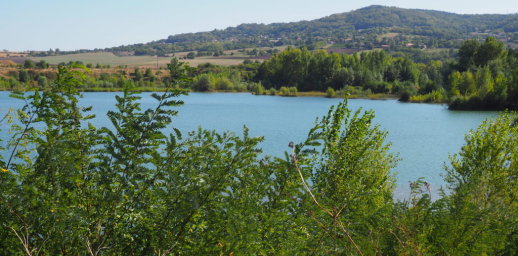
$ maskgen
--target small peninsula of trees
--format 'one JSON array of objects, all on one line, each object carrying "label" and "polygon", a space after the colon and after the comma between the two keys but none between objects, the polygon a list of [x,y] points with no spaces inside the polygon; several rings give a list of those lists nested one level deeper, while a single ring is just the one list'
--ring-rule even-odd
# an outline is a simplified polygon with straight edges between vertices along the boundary
[{"label": "small peninsula of trees", "polygon": [[459,51],[459,60],[443,62],[439,61],[431,61],[427,64],[417,64],[407,57],[393,57],[382,51],[374,51],[351,55],[328,53],[322,50],[313,52],[306,49],[297,49],[289,48],[279,54],[274,54],[271,59],[261,64],[254,79],[261,82],[266,90],[273,88],[278,89],[283,86],[295,87],[300,91],[326,91],[330,88],[336,91],[342,90],[353,91],[367,91],[367,94],[376,93],[397,95],[402,101],[448,103],[451,109],[480,110],[493,110],[518,109],[518,71],[517,62],[518,52],[511,49],[504,49],[503,44],[492,37],[488,37],[482,45],[477,40],[468,40],[463,43]]},{"label": "small peninsula of trees", "polygon": [[[451,156],[445,177],[449,191],[432,201],[429,184],[422,180],[412,181],[409,199],[393,201],[395,178],[391,171],[399,160],[385,140],[387,133],[373,123],[374,112],[348,109],[346,100],[334,107],[309,131],[307,139],[299,143],[286,141],[286,152],[283,158],[271,157],[260,149],[261,137],[249,137],[245,126],[242,136],[202,129],[184,134],[170,125],[183,101],[177,98],[191,82],[194,69],[174,60],[168,66],[169,73],[164,92],[150,94],[156,101],[156,107],[146,110],[140,109],[139,96],[130,83],[124,84],[124,94],[116,96],[116,110],[106,112],[111,122],[111,127],[94,127],[90,122],[94,117],[88,113],[93,107],[78,107],[81,96],[77,89],[90,71],[82,65],[59,66],[55,79],[38,87],[28,87],[26,92],[16,91],[10,95],[26,102],[24,107],[16,111],[17,122],[12,122],[13,112],[0,120],[0,128],[11,131],[12,138],[0,143],[0,239],[0,252],[11,255],[57,255],[62,254],[87,255],[200,255],[301,254],[324,255],[413,255],[428,254],[455,255],[512,255],[518,253],[518,210],[515,196],[518,192],[518,128],[514,113],[505,113],[496,119],[486,121],[475,131],[470,132],[458,154]],[[405,74],[404,69],[396,69],[395,74]],[[310,56],[303,51],[295,51],[303,56]]]}]

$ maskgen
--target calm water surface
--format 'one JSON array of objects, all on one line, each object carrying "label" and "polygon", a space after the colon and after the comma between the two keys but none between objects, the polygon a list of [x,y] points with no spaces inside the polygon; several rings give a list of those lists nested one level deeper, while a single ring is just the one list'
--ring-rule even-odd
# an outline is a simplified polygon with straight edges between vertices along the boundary
[{"label": "calm water surface", "polygon": [[[483,112],[449,111],[445,105],[401,103],[395,100],[372,100],[354,99],[347,101],[350,109],[374,110],[376,117],[373,121],[389,132],[387,141],[392,142],[392,152],[398,152],[402,159],[394,170],[397,174],[396,198],[408,197],[408,182],[423,177],[435,190],[445,184],[440,174],[444,172],[443,166],[448,160],[448,155],[459,151],[464,142],[464,134],[478,127],[485,118],[497,116],[497,112]],[[298,97],[256,96],[248,94],[224,93],[194,93],[180,98],[186,102],[184,106],[177,108],[179,115],[173,119],[173,126],[181,130],[183,134],[197,129],[200,125],[205,129],[214,129],[219,132],[232,131],[241,136],[244,124],[248,127],[250,136],[264,136],[265,140],[260,146],[265,154],[282,157],[288,148],[289,141],[299,143],[305,139],[316,118],[326,115],[330,107],[339,103],[342,99],[334,99],[310,97]],[[107,110],[114,110],[115,96],[122,93],[96,93],[84,93],[84,98],[79,102],[85,106],[94,106],[93,112],[98,116],[92,123],[97,127],[104,126],[111,127],[105,115]],[[22,102],[8,97],[9,92],[0,92],[0,114],[4,113],[11,107],[15,108],[22,106]],[[142,109],[154,107],[156,101],[146,93],[142,93]],[[7,132],[4,124],[1,136],[5,139]]]}]

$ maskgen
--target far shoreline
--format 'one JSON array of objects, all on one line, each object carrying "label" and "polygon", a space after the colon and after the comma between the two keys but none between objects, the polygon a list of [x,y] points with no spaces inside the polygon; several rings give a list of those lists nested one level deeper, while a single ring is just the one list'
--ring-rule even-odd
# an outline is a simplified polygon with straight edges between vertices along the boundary
[{"label": "far shoreline", "polygon": [[[251,92],[225,91],[209,91],[201,92],[195,91],[181,90],[188,93],[233,93],[240,94],[238,93],[246,94],[250,94],[258,96],[268,96],[291,97],[313,97],[336,98],[344,98],[346,95],[339,95],[331,97],[327,96],[326,92],[317,92],[313,91],[309,92],[298,92],[296,96],[285,96],[276,94],[276,95],[265,94],[257,95]],[[348,99],[360,99],[383,100],[387,100],[398,99],[397,95],[385,94],[370,94],[368,95],[348,95]],[[88,89],[78,89],[79,92],[122,92],[125,90],[122,88],[93,88]],[[164,92],[167,90],[164,88],[136,87],[134,91],[143,92]],[[17,91],[14,89],[4,88],[0,88],[0,91]]]}]

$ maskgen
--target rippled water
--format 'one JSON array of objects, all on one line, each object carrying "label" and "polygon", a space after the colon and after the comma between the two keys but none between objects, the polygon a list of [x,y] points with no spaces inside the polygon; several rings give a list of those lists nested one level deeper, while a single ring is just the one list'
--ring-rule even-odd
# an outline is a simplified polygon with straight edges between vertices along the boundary
[{"label": "rippled water", "polygon": [[[485,118],[496,116],[497,112],[483,112],[449,111],[445,105],[401,103],[395,100],[375,100],[353,99],[348,101],[349,108],[354,109],[374,110],[376,115],[375,122],[390,133],[386,139],[393,144],[392,151],[397,152],[402,159],[394,170],[397,174],[397,184],[396,197],[408,197],[408,182],[423,177],[435,190],[444,185],[442,177],[444,163],[448,161],[448,153],[455,153],[459,151],[464,142],[464,134],[478,127]],[[178,117],[174,118],[173,125],[185,134],[201,125],[204,129],[214,129],[219,132],[232,131],[240,135],[245,124],[250,129],[249,136],[265,136],[265,142],[260,145],[267,155],[282,156],[290,141],[297,143],[305,139],[316,118],[326,115],[330,107],[337,104],[342,99],[334,99],[311,97],[256,96],[249,94],[223,93],[193,93],[188,96],[181,96],[186,105],[178,108]],[[85,106],[94,106],[93,112],[98,116],[92,123],[97,127],[110,125],[105,115],[107,110],[114,109],[115,100],[114,96],[122,93],[84,93],[84,98],[79,102]],[[11,107],[21,107],[23,102],[8,97],[9,92],[0,92],[0,114],[4,113]],[[142,109],[153,107],[156,101],[146,93],[142,93]],[[0,135],[4,139],[8,136],[5,124]]]}]

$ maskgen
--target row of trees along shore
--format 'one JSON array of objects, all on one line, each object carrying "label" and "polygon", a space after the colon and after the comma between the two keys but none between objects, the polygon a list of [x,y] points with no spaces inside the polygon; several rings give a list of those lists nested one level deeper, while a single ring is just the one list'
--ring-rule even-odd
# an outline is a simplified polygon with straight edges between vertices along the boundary
[{"label": "row of trees along shore", "polygon": [[[249,137],[245,126],[241,136],[201,129],[183,135],[170,124],[183,102],[176,97],[186,93],[178,89],[193,82],[189,74],[194,71],[183,63],[168,64],[169,78],[164,92],[150,94],[156,101],[156,108],[140,110],[139,95],[129,84],[124,84],[124,94],[116,97],[116,110],[107,112],[111,127],[94,127],[89,121],[96,117],[88,113],[93,107],[78,107],[81,96],[77,89],[87,77],[77,66],[59,67],[55,79],[43,88],[33,87],[28,92],[15,91],[10,95],[26,102],[24,107],[6,115],[0,122],[3,132],[10,131],[12,138],[0,143],[0,187],[0,253],[6,255],[361,255],[512,255],[518,254],[518,205],[515,196],[518,192],[518,127],[513,113],[504,113],[496,119],[487,121],[465,138],[465,144],[444,169],[448,191],[432,201],[430,184],[423,180],[412,181],[408,199],[394,201],[395,178],[391,171],[399,160],[385,140],[387,133],[373,123],[373,111],[350,111],[345,101],[332,108],[309,132],[306,140],[294,143],[287,141],[285,157],[271,157],[260,149],[261,137]],[[308,52],[295,50],[284,54],[303,53],[309,56]]]},{"label": "row of trees along shore", "polygon": [[[320,92],[330,97],[342,97],[348,93],[353,97],[368,97],[376,94],[382,97],[397,97],[402,101],[438,103],[449,104],[450,109],[477,110],[518,110],[518,78],[517,51],[504,48],[503,44],[492,37],[488,37],[483,44],[475,40],[468,40],[463,43],[458,52],[458,60],[430,61],[426,64],[416,63],[407,57],[396,57],[388,55],[385,51],[369,51],[350,55],[344,54],[328,53],[324,50],[310,51],[305,48],[290,48],[273,56],[262,63],[248,63],[227,67],[219,66],[208,63],[199,65],[197,69],[191,70],[188,75],[193,78],[193,82],[183,85],[182,89],[194,91],[232,91],[243,92],[247,91],[257,94],[296,96],[301,92]],[[126,83],[144,90],[158,90],[165,88],[169,78],[162,70],[109,68],[94,75],[87,76],[81,86],[82,90],[121,90]],[[5,76],[0,76],[0,88],[11,89],[24,86],[32,81],[32,85],[43,86],[55,77],[55,72],[26,68],[18,71],[12,70]]]},{"label": "row of trees along shore", "polygon": [[482,45],[477,40],[468,40],[463,43],[459,51],[459,61],[431,61],[427,64],[417,64],[406,57],[391,57],[383,51],[374,51],[351,55],[328,53],[322,50],[314,52],[303,49],[289,49],[273,56],[259,67],[255,80],[260,81],[266,89],[273,88],[277,89],[282,86],[295,87],[300,91],[326,91],[326,89],[355,91],[368,90],[368,93],[377,93],[398,95],[401,101],[449,103],[451,109],[474,109],[495,110],[518,109],[518,67],[517,62],[518,52],[511,49],[504,50],[503,44],[492,37],[488,37]]}]

